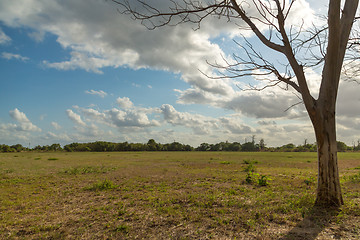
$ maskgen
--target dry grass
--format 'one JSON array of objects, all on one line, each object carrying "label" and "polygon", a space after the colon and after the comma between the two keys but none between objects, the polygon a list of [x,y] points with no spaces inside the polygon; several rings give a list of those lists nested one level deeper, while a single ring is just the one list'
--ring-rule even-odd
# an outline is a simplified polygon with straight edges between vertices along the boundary
[{"label": "dry grass", "polygon": [[[360,239],[359,185],[360,181],[360,154],[346,153],[340,155],[340,168],[345,204],[340,211],[325,211],[313,208],[316,177],[316,155],[312,153],[228,153],[131,152],[127,153],[32,153],[0,154],[0,239],[7,239],[332,239]],[[251,184],[246,181],[247,172],[245,170],[251,163],[256,174]],[[259,186],[257,176],[265,176],[271,183],[266,186]]]}]

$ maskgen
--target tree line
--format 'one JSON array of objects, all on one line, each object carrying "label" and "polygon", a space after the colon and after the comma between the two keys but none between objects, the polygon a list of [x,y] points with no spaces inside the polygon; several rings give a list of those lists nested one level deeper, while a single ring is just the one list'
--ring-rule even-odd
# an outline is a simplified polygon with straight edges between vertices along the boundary
[{"label": "tree line", "polygon": [[[118,151],[116,152],[129,151],[217,151],[248,152],[256,152],[260,151],[267,152],[316,152],[317,150],[316,143],[312,144],[308,143],[306,139],[303,144],[297,146],[293,143],[289,143],[279,147],[266,147],[265,141],[262,138],[257,144],[253,137],[252,141],[245,142],[242,144],[238,142],[221,142],[214,144],[202,143],[197,147],[195,148],[187,144],[183,144],[178,142],[167,143],[165,144],[157,143],[154,139],[150,139],[147,143],[133,143],[123,142],[119,143],[100,141],[85,143],[78,143],[76,142],[62,146],[57,143],[50,145],[46,145],[42,146],[38,145],[32,148],[22,146],[21,144],[10,145],[0,144],[0,152],[23,152],[28,151],[49,152],[56,151],[79,152],[111,152]],[[350,146],[346,145],[344,142],[338,141],[337,144],[338,151],[360,151],[360,139],[356,145]]]}]

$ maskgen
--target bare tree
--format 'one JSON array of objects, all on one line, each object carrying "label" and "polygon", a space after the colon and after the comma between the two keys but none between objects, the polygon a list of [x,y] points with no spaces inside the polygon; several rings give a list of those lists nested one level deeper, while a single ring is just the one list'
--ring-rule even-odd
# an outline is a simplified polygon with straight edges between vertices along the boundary
[{"label": "bare tree", "polygon": [[[200,27],[201,22],[210,16],[216,16],[238,24],[253,32],[262,44],[285,57],[286,61],[281,67],[273,61],[268,60],[255,50],[251,43],[245,39],[245,44],[238,44],[246,53],[242,56],[234,54],[235,63],[230,63],[224,58],[225,64],[213,63],[212,66],[221,70],[222,77],[236,78],[249,75],[259,74],[269,81],[266,87],[277,86],[292,87],[298,94],[305,107],[313,125],[317,142],[318,156],[318,179],[316,205],[339,206],[343,204],[343,200],[340,185],[338,167],[336,134],[335,109],[341,71],[344,62],[346,51],[349,46],[348,42],[358,5],[358,0],[346,0],[341,7],[341,0],[329,0],[327,20],[323,27],[313,26],[310,30],[301,26],[296,27],[288,26],[287,21],[291,13],[291,9],[296,0],[210,0],[206,1],[196,0],[171,0],[172,5],[164,12],[147,1],[143,0],[132,1],[122,0],[112,0],[120,6],[120,12],[130,14],[134,19],[141,20],[144,25],[150,29],[170,25],[176,25],[182,23],[193,23]],[[316,67],[322,68],[322,78],[317,100],[311,95],[305,73],[306,67]],[[262,31],[265,25],[268,31]],[[256,11],[246,11],[251,8]],[[252,16],[249,12],[256,12]]]}]

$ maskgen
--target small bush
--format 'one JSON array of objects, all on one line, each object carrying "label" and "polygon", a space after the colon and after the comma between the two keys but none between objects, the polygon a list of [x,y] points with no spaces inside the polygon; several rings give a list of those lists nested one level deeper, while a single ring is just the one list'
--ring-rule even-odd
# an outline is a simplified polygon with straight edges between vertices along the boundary
[{"label": "small bush", "polygon": [[251,163],[252,164],[248,164],[244,169],[244,172],[249,172],[247,173],[254,172],[255,172],[255,168],[256,169],[254,165]]},{"label": "small bush", "polygon": [[246,177],[245,181],[250,184],[253,183],[254,179],[253,181],[253,175],[255,175],[251,172],[247,172],[249,173],[246,175]]},{"label": "small bush", "polygon": [[252,163],[251,160],[247,159],[244,159],[243,162],[245,164],[251,164]]},{"label": "small bush", "polygon": [[271,180],[268,176],[264,175],[260,175],[258,178],[258,185],[261,186],[265,186],[269,185],[269,181],[271,181]]},{"label": "small bush", "polygon": [[260,186],[267,186],[271,183],[268,182],[272,180],[272,179],[265,175],[261,175],[257,173],[252,172],[248,172],[248,174],[246,176],[245,181],[250,184],[255,183],[256,183]]},{"label": "small bush", "polygon": [[58,158],[48,158],[49,162],[50,161],[58,160]]}]

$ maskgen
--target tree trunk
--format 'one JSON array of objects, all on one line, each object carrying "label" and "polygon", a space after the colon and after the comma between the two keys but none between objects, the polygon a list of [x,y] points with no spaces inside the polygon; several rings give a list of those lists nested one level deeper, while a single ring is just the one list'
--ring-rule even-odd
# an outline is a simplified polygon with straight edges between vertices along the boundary
[{"label": "tree trunk", "polygon": [[315,132],[317,142],[318,162],[318,183],[317,190],[316,205],[329,206],[339,206],[343,204],[342,194],[341,192],[337,156],[337,149],[335,117],[335,107],[329,107],[336,104],[331,104],[324,102],[322,106],[318,106],[318,110],[312,120]]}]

